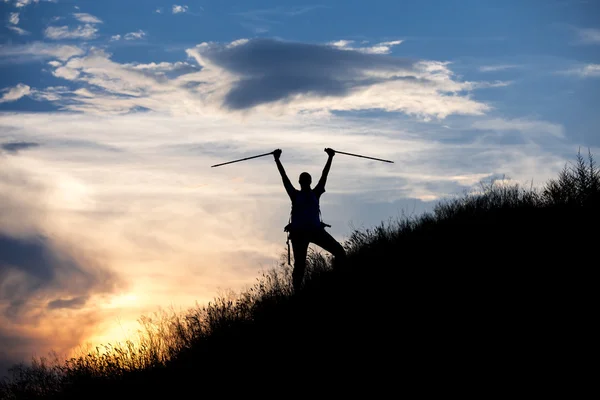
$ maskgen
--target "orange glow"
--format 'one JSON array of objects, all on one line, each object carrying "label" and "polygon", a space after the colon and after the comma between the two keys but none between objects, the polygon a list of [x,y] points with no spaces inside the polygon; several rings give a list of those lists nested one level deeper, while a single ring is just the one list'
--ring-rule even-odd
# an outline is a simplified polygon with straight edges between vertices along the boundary
[{"label": "orange glow", "polygon": [[110,301],[103,306],[103,308],[129,308],[139,305],[139,299],[137,294],[131,293],[127,293],[129,294],[124,294],[112,297]]}]

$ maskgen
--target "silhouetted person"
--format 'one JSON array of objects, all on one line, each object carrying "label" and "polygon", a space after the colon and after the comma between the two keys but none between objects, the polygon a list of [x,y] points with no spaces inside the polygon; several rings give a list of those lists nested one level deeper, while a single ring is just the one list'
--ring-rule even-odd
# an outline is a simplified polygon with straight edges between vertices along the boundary
[{"label": "silhouetted person", "polygon": [[285,188],[292,202],[291,221],[284,229],[290,234],[289,238],[292,243],[294,258],[294,267],[292,275],[294,290],[298,290],[302,282],[306,267],[306,257],[309,243],[314,243],[335,256],[337,264],[347,256],[344,249],[325,229],[326,225],[321,220],[319,201],[320,197],[325,191],[325,185],[335,151],[326,147],[328,158],[320,179],[315,187],[311,190],[312,177],[306,172],[301,173],[299,177],[300,190],[295,189],[288,177],[280,161],[281,149],[276,149],[273,154]]}]

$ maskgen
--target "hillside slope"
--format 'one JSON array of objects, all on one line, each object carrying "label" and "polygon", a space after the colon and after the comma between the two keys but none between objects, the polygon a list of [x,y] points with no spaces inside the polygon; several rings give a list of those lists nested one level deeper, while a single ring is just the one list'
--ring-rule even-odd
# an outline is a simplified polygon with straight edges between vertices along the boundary
[{"label": "hillside slope", "polygon": [[330,260],[318,253],[309,255],[309,275],[302,291],[292,294],[285,268],[265,275],[252,290],[231,299],[224,298],[166,321],[163,331],[153,331],[140,346],[118,347],[109,355],[92,354],[54,365],[39,364],[15,369],[15,377],[0,385],[0,394],[8,398],[140,398],[164,396],[168,398],[245,395],[279,397],[363,395],[368,397],[439,394],[478,395],[538,394],[543,390],[576,392],[589,373],[582,366],[595,333],[592,278],[598,266],[598,228],[600,220],[600,177],[591,157],[589,162],[579,156],[577,163],[538,191],[491,184],[479,195],[470,195],[440,203],[432,213],[353,233],[346,244],[349,256],[347,265],[332,267]]}]

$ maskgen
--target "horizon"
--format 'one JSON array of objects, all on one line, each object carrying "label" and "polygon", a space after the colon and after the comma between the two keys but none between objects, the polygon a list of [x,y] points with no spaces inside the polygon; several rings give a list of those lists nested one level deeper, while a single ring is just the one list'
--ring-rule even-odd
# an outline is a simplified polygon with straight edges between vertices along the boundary
[{"label": "horizon", "polygon": [[138,317],[166,308],[186,309],[229,290],[239,291],[253,284],[261,271],[278,266],[284,253],[290,205],[272,156],[215,168],[211,165],[282,149],[281,161],[296,188],[300,172],[309,171],[315,185],[327,158],[324,147],[391,160],[394,165],[336,154],[321,204],[324,219],[337,241],[343,241],[354,228],[371,227],[391,218],[428,212],[438,200],[476,189],[483,180],[539,186],[556,175],[581,147],[597,155],[600,147],[597,106],[600,95],[600,8],[598,2],[577,0],[521,1],[422,1],[365,3],[354,1],[298,2],[286,7],[274,1],[230,2],[91,2],[72,0],[4,0],[0,5],[2,16],[0,55],[0,311],[0,376],[9,365],[54,351],[64,355],[84,345],[123,341],[135,334]]}]

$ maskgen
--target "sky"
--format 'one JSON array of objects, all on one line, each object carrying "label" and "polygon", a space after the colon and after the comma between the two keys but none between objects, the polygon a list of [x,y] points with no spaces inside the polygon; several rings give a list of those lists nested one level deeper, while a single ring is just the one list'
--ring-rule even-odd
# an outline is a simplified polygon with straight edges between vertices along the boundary
[{"label": "sky", "polygon": [[[0,0],[0,375],[12,364],[55,352],[65,356],[84,346],[132,339],[139,317],[167,308],[182,309],[206,303],[227,290],[239,291],[252,285],[263,271],[278,267],[286,250],[284,228],[289,218],[290,204],[271,156],[216,168],[209,166],[282,148],[281,160],[294,184],[303,170],[317,180],[327,158],[324,147],[391,160],[390,164],[336,154],[321,205],[324,221],[332,225],[329,232],[342,242],[352,231],[431,210],[437,201],[477,189],[484,182],[496,181],[539,187],[572,160],[580,149],[599,154],[600,46],[600,0],[404,0],[291,2],[210,0],[178,3],[159,1]],[[491,251],[502,251],[520,244],[490,243]]]}]

